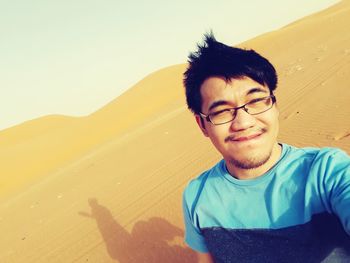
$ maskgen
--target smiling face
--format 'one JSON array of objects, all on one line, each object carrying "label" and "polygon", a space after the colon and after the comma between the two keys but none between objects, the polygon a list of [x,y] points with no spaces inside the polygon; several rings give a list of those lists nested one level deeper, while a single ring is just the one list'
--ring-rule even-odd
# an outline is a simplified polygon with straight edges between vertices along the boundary
[{"label": "smiling face", "polygon": [[[215,125],[203,119],[198,115],[196,115],[197,122],[205,136],[209,137],[214,145],[224,158],[229,172],[237,177],[249,170],[254,170],[252,177],[257,176],[271,168],[280,156],[280,148],[277,142],[278,128],[278,111],[275,104],[271,109],[256,115],[250,115],[243,109],[239,109],[234,120],[225,124]],[[270,94],[268,87],[262,85],[247,77],[236,79],[231,79],[228,83],[224,78],[216,77],[210,77],[204,81],[201,86],[202,108],[202,113],[206,115],[227,109],[238,107],[255,99],[269,96]]]}]

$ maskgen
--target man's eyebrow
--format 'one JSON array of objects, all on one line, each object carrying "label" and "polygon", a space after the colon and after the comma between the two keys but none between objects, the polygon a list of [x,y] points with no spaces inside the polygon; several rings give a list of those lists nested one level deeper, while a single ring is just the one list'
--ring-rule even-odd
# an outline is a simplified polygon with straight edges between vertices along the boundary
[{"label": "man's eyebrow", "polygon": [[264,93],[268,93],[269,92],[264,89],[259,87],[255,87],[251,89],[246,93],[246,95],[250,95],[251,94],[260,92]]},{"label": "man's eyebrow", "polygon": [[210,106],[208,110],[209,111],[216,107],[223,105],[229,105],[229,102],[224,100],[220,100],[213,102]]}]

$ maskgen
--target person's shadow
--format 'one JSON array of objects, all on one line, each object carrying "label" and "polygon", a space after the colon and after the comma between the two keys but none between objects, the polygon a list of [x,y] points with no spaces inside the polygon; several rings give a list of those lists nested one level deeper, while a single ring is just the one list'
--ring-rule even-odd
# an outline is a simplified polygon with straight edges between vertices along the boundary
[{"label": "person's shadow", "polygon": [[121,263],[138,263],[143,262],[147,263],[172,262],[180,262],[184,263],[189,262],[197,262],[197,255],[190,249],[182,246],[170,244],[174,237],[183,237],[183,231],[165,220],[161,218],[157,217],[152,218],[147,221],[138,221],[134,226],[130,233],[123,228],[113,217],[110,211],[105,207],[99,204],[96,198],[92,198],[88,200],[91,209],[91,213],[81,212],[78,213],[82,216],[95,219],[99,230],[105,243],[107,251],[111,258],[116,260]]}]

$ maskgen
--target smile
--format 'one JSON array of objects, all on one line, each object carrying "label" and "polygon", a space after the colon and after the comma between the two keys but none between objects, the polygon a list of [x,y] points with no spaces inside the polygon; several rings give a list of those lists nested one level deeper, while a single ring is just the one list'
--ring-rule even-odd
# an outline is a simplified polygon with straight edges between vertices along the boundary
[{"label": "smile", "polygon": [[229,142],[249,142],[260,138],[263,133],[264,132],[258,132],[260,133],[256,133],[244,136],[231,136],[229,137],[224,141]]},{"label": "smile", "polygon": [[259,134],[255,134],[247,136],[237,137],[239,138],[234,139],[234,141],[246,141],[254,139],[260,136],[261,134],[261,133]]}]

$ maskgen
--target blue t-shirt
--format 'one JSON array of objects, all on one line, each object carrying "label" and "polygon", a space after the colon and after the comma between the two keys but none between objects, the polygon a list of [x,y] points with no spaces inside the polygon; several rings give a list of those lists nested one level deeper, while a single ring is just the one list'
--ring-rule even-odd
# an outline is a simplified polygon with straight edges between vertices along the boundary
[{"label": "blue t-shirt", "polygon": [[230,175],[223,160],[197,178],[191,181],[185,190],[183,197],[183,204],[185,224],[185,242],[192,248],[200,252],[210,252],[216,262],[350,262],[350,157],[343,151],[333,148],[296,148],[282,143],[282,153],[278,162],[265,174],[256,178],[248,180],[239,180]]}]

